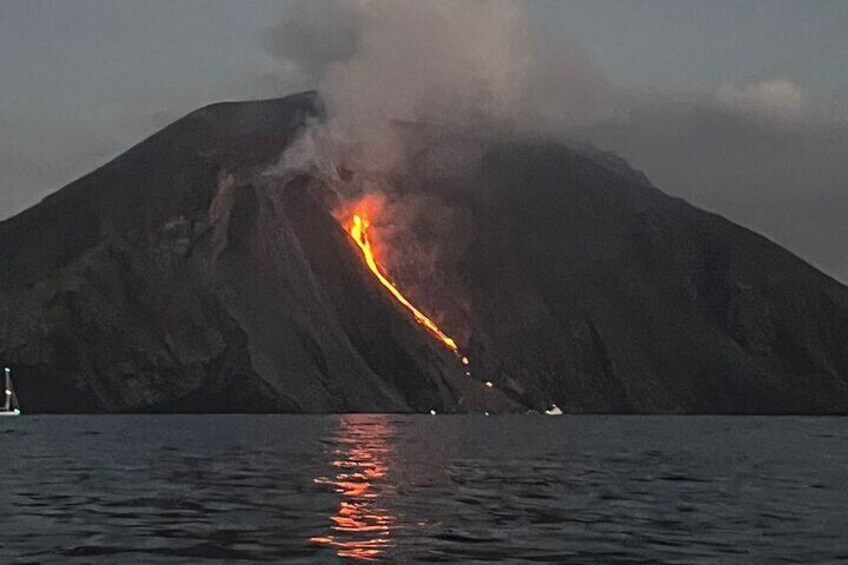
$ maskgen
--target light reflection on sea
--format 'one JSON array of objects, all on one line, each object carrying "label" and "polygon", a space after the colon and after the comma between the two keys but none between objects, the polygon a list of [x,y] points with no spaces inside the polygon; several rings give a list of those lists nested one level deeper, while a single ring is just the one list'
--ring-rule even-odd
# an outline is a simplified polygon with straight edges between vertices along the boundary
[{"label": "light reflection on sea", "polygon": [[391,534],[397,518],[386,509],[384,500],[391,492],[393,487],[385,481],[389,468],[390,447],[388,443],[392,434],[392,426],[387,417],[379,415],[371,416],[347,415],[339,418],[339,429],[334,439],[334,446],[331,450],[333,477],[315,477],[314,482],[320,485],[326,485],[339,495],[339,507],[332,519],[331,533],[310,538],[311,543],[326,545],[335,548],[339,557],[372,560],[380,557],[391,543]]},{"label": "light reflection on sea", "polygon": [[848,428],[840,418],[445,416],[266,416],[26,416],[0,420],[0,563],[319,563],[372,561],[398,563],[438,562],[561,563],[836,563],[848,561]]}]

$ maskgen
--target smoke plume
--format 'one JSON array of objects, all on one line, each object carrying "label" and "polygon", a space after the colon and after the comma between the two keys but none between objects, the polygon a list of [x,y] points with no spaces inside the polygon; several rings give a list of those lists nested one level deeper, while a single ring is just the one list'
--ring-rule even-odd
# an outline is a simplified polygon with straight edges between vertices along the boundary
[{"label": "smoke plume", "polygon": [[283,61],[298,66],[321,94],[332,119],[343,120],[347,126],[366,129],[380,126],[387,120],[422,121],[457,127],[473,127],[483,119],[523,128],[548,129],[551,124],[584,123],[604,112],[606,86],[599,72],[568,39],[531,19],[525,4],[513,0],[343,1],[300,1],[279,25],[269,31],[268,49]]},{"label": "smoke plume", "polygon": [[583,54],[559,34],[552,33],[531,18],[524,3],[511,0],[357,1],[298,2],[267,35],[266,47],[286,65],[298,69],[303,79],[320,93],[326,116],[314,123],[286,150],[274,172],[285,175],[307,171],[335,192],[338,201],[333,212],[339,220],[365,201],[372,210],[372,240],[384,266],[414,299],[461,340],[469,308],[456,266],[471,235],[470,214],[450,199],[449,188],[478,165],[479,149],[456,139],[501,133],[545,133],[594,120],[605,111],[606,82]]},{"label": "smoke plume", "polygon": [[[308,170],[350,200],[375,191],[387,196],[380,219],[393,227],[381,233],[407,233],[430,211],[447,206],[439,194],[411,198],[404,188],[413,167],[427,163],[428,179],[439,187],[475,168],[476,148],[460,143],[448,145],[433,130],[473,136],[496,134],[542,135],[586,141],[617,152],[644,171],[659,187],[762,232],[847,281],[844,218],[848,210],[844,153],[848,143],[845,97],[819,101],[788,77],[726,85],[711,93],[627,92],[610,84],[595,66],[567,37],[534,19],[524,2],[507,0],[349,1],[299,1],[266,36],[266,48],[289,69],[296,68],[301,82],[318,90],[326,108],[326,119],[312,127],[281,158],[277,173]],[[407,251],[403,257],[426,271],[435,263]],[[431,250],[434,246],[418,240],[418,246]],[[403,273],[407,265],[388,266]]]}]

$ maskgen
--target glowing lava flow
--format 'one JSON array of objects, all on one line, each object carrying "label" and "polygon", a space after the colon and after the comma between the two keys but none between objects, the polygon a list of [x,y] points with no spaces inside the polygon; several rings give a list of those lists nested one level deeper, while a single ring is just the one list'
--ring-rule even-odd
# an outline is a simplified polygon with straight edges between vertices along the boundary
[{"label": "glowing lava flow", "polygon": [[[362,252],[366,263],[369,268],[382,285],[388,290],[393,297],[412,313],[417,322],[456,354],[459,355],[458,348],[454,340],[441,331],[435,323],[409,301],[386,277],[374,257],[368,235],[369,222],[356,213],[352,218],[347,230]],[[467,359],[462,357],[463,363],[467,365]]]}]

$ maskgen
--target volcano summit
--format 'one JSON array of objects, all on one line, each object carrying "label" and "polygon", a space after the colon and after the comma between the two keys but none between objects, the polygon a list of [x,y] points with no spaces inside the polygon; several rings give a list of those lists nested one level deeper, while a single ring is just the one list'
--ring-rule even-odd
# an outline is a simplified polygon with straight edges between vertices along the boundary
[{"label": "volcano summit", "polygon": [[[362,247],[333,214],[342,206],[337,188],[308,173],[268,175],[283,152],[321,112],[314,93],[268,101],[218,104],[193,112],[112,161],[0,225],[0,356],[14,368],[19,401],[26,412],[175,412],[507,411],[542,410],[555,403],[569,413],[845,413],[848,409],[848,289],[770,241],[724,219],[667,196],[617,158],[600,151],[542,140],[499,136],[455,139],[428,135],[409,125],[404,135],[420,138],[407,170],[394,175],[389,200],[438,204],[423,222],[418,214],[406,226],[371,220],[370,242],[381,254],[380,273],[455,342],[458,355],[392,296],[363,258]],[[375,179],[339,163],[339,179],[365,194]],[[442,166],[456,146],[475,156],[459,165]],[[399,258],[429,259],[418,271]]]}]

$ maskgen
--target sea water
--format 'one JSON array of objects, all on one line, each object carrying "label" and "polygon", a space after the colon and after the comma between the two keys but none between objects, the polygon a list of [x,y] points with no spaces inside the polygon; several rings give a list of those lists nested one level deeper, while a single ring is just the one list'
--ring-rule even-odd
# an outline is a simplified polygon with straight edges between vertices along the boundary
[{"label": "sea water", "polygon": [[761,417],[447,416],[352,415],[346,416],[219,415],[185,416],[25,416],[0,419],[0,563],[326,563],[374,560],[398,563],[835,563],[848,561],[848,420],[833,418]]}]

